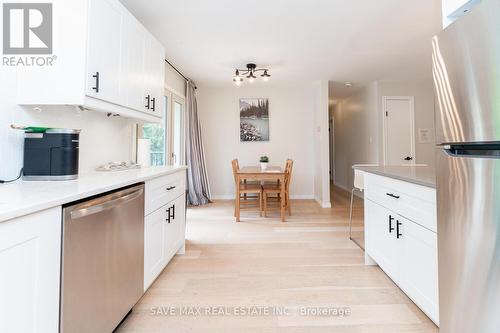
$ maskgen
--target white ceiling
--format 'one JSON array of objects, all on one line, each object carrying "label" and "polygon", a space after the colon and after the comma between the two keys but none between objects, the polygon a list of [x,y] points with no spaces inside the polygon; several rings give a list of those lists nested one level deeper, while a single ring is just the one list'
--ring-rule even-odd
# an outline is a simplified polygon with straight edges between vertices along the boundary
[{"label": "white ceiling", "polygon": [[230,83],[235,67],[242,67],[249,62],[254,62],[261,66],[269,67],[272,81],[279,83],[316,80],[351,81],[357,83],[379,80],[414,79],[430,79],[430,67],[431,37],[439,31],[441,26],[440,0],[213,0],[120,0],[165,45],[167,58],[183,72],[201,85]]}]

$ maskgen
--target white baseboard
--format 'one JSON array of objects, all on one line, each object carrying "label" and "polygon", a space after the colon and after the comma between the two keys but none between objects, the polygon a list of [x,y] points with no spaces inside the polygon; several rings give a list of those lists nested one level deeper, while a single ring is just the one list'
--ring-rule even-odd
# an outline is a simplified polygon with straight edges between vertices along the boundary
[{"label": "white baseboard", "polygon": [[314,199],[321,207],[322,208],[332,208],[331,203],[329,202],[325,202],[319,199],[320,198],[316,198]]}]

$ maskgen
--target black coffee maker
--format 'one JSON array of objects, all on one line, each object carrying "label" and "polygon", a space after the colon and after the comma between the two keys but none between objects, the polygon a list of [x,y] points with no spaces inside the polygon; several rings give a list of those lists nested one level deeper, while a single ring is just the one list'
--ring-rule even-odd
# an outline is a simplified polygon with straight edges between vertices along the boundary
[{"label": "black coffee maker", "polygon": [[69,180],[78,178],[79,152],[79,140],[80,130],[51,128],[41,132],[36,132],[26,131],[24,141],[24,155],[23,180]]}]

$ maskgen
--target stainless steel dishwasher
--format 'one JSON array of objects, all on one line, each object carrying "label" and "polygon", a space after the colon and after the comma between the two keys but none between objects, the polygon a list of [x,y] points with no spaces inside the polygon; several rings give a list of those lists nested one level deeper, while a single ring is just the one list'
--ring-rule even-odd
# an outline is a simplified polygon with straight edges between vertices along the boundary
[{"label": "stainless steel dishwasher", "polygon": [[63,208],[63,239],[62,260],[60,333],[111,333],[131,309],[143,294],[144,264],[144,185],[141,184],[102,195],[83,202],[79,202]]}]

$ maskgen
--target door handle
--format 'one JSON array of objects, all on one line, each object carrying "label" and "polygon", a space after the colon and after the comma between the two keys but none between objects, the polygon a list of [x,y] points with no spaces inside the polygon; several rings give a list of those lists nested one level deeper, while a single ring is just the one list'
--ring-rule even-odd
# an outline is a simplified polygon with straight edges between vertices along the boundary
[{"label": "door handle", "polygon": [[389,216],[389,233],[393,233],[391,232],[394,231],[394,227],[392,226],[392,222],[394,219],[395,218],[390,215]]},{"label": "door handle", "polygon": [[398,239],[402,236],[402,233],[400,233],[400,226],[402,225],[401,221],[400,223],[398,219],[396,222],[397,222],[396,225],[396,231],[397,235],[396,235]]},{"label": "door handle", "polygon": [[144,191],[143,189],[139,189],[131,192],[123,191],[123,195],[117,198],[111,199],[107,199],[109,196],[97,199],[88,203],[81,208],[70,212],[71,219],[78,219],[84,217],[101,212],[105,210],[110,209],[135,199],[142,195]]},{"label": "door handle", "polygon": [[147,100],[146,106],[145,104],[145,109],[146,107],[149,111],[150,107],[150,95],[148,95],[144,98]]},{"label": "door handle", "polygon": [[95,78],[95,86],[90,89],[96,90],[94,91],[97,93],[99,93],[99,86],[100,76],[99,72],[97,72],[91,77]]},{"label": "door handle", "polygon": [[409,161],[413,160],[413,157],[409,156],[408,156],[404,158],[405,161]]},{"label": "door handle", "polygon": [[176,188],[176,186],[170,186],[165,189],[168,191],[172,190]]},{"label": "door handle", "polygon": [[386,193],[386,195],[396,199],[398,199],[401,197],[392,193]]}]

